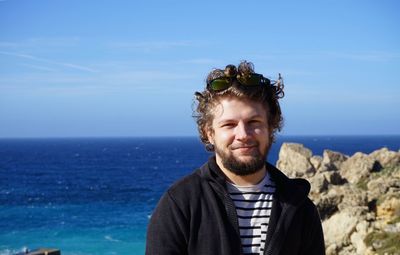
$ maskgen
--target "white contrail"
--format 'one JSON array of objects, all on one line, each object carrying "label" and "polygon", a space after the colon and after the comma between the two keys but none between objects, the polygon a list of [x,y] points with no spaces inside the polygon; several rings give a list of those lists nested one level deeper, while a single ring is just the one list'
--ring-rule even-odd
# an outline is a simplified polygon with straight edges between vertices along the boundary
[{"label": "white contrail", "polygon": [[94,69],[87,67],[79,65],[69,63],[59,62],[43,58],[39,58],[35,56],[27,54],[20,53],[8,52],[0,51],[0,54],[5,55],[28,59],[42,62],[52,64],[54,64],[70,68],[88,72],[97,73],[98,71]]}]

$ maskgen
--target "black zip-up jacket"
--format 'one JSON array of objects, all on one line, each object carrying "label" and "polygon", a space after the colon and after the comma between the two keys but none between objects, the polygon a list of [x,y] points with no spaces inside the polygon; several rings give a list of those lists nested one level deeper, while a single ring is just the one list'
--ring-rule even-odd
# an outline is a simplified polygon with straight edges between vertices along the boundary
[{"label": "black zip-up jacket", "polygon": [[[211,157],[207,163],[190,175],[177,182],[163,195],[151,217],[147,232],[146,255],[168,255],[172,254],[205,255],[211,254],[222,255],[237,255],[242,254],[241,242],[235,206],[226,189],[226,180],[222,172],[215,162],[215,157]],[[290,179],[269,163],[265,163],[276,188],[267,235],[265,254],[272,255],[290,255],[294,254],[315,255],[325,254],[324,241],[320,218],[317,209],[307,196],[311,185],[305,179]]]}]

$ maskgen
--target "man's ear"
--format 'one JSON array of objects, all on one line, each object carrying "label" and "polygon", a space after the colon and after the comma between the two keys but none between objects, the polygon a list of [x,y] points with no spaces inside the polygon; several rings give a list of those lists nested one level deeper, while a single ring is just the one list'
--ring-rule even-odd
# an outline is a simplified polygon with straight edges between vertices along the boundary
[{"label": "man's ear", "polygon": [[206,128],[206,132],[207,138],[210,143],[214,145],[214,133],[212,127],[207,126]]}]

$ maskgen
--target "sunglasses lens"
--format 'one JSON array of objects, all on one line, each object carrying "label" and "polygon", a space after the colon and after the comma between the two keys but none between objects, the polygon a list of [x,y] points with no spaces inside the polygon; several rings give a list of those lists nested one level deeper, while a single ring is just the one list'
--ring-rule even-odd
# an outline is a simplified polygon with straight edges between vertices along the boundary
[{"label": "sunglasses lens", "polygon": [[210,88],[215,91],[220,91],[225,89],[229,87],[230,86],[230,82],[228,80],[224,79],[215,79],[217,80],[213,80],[210,85]]},{"label": "sunglasses lens", "polygon": [[247,86],[256,86],[265,85],[269,86],[270,84],[270,80],[266,78],[259,74],[251,74],[251,75],[244,77],[242,77],[239,81],[243,84]]},{"label": "sunglasses lens", "polygon": [[270,84],[270,80],[266,78],[259,74],[254,73],[249,75],[243,76],[238,76],[232,79],[233,78],[218,78],[208,83],[207,88],[212,91],[222,91],[230,87],[235,80],[237,80],[241,85],[253,87],[258,86],[263,86],[267,85],[268,87]]}]

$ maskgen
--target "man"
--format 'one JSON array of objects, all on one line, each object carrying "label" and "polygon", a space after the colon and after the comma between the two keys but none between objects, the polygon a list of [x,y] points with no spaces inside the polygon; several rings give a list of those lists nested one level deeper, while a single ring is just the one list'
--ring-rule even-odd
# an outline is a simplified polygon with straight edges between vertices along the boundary
[{"label": "man", "polygon": [[325,254],[324,241],[320,219],[316,208],[307,196],[310,188],[309,182],[302,179],[290,179],[265,160],[276,133],[282,126],[282,117],[278,99],[283,97],[283,83],[281,77],[274,83],[260,74],[255,73],[252,63],[244,61],[237,68],[233,65],[229,65],[223,70],[214,70],[208,75],[206,90],[195,93],[198,103],[195,116],[201,140],[209,151],[215,151],[215,155],[206,163],[190,175],[175,183],[161,198],[151,218],[147,234],[146,255],[159,254],[222,254],[226,255],[245,254]]}]

